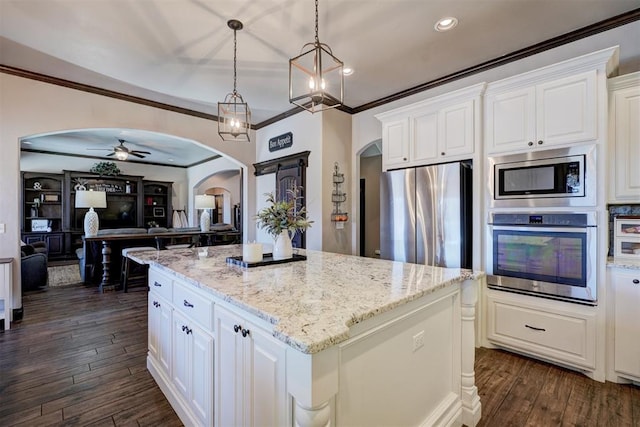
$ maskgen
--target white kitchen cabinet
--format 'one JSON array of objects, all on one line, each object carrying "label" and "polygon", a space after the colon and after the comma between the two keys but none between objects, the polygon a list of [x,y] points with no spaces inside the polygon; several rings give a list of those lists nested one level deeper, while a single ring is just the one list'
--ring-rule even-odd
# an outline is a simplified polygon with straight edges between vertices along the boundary
[{"label": "white kitchen cabinet", "polygon": [[382,122],[383,158],[383,170],[401,168],[460,160],[471,158],[475,150],[476,132],[476,119],[477,107],[484,84],[480,84],[445,95],[423,101],[380,114],[375,116]]},{"label": "white kitchen cabinet", "polygon": [[506,92],[500,89],[501,83],[488,85],[485,101],[486,144],[488,153],[496,153],[544,149],[560,145],[592,141],[598,139],[597,126],[598,121],[597,70],[592,70],[574,75],[523,87],[510,88]]},{"label": "white kitchen cabinet", "polygon": [[383,143],[383,156],[389,164],[398,165],[408,164],[410,160],[409,154],[410,150],[409,135],[409,121],[407,117],[399,120],[394,120],[383,124],[383,141],[390,141],[386,144]]},{"label": "white kitchen cabinet", "polygon": [[245,317],[217,305],[215,316],[215,328],[217,337],[215,387],[216,426],[251,426],[270,425],[274,426],[286,424],[287,414],[285,371],[286,348],[284,344],[274,338],[255,324],[248,321]]},{"label": "white kitchen cabinet", "polygon": [[213,360],[214,342],[213,336],[202,329],[192,320],[187,318],[175,309],[173,313],[172,332],[173,345],[172,358],[172,381],[177,390],[188,403],[188,405],[198,419],[200,425],[209,426],[213,424],[213,366],[211,362]]},{"label": "white kitchen cabinet", "polygon": [[613,294],[614,356],[614,370],[619,376],[640,382],[640,323],[638,313],[638,307],[640,307],[640,269],[609,268],[609,280],[610,290]]},{"label": "white kitchen cabinet", "polygon": [[592,371],[596,368],[596,308],[548,300],[542,298],[516,294],[488,289],[486,293],[486,336],[490,343],[515,350],[545,359]]},{"label": "white kitchen cabinet", "polygon": [[172,309],[171,304],[155,292],[151,291],[148,295],[148,341],[149,355],[154,358],[166,375],[169,376],[171,367],[171,346],[172,316]]},{"label": "white kitchen cabinet", "polygon": [[3,304],[0,308],[0,319],[4,319],[4,330],[10,330],[12,295],[12,258],[4,258],[0,260],[0,304]]},{"label": "white kitchen cabinet", "polygon": [[610,178],[609,198],[610,202],[640,201],[640,169],[637,164],[640,157],[640,72],[631,74],[617,77],[609,80],[610,100],[609,104],[610,120],[609,119],[611,153],[609,166],[614,175]]}]

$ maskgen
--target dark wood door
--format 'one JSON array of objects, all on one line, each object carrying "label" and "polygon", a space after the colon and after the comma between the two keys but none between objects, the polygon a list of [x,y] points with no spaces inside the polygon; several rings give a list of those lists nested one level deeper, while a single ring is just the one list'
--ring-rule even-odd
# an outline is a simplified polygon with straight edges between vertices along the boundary
[{"label": "dark wood door", "polygon": [[[305,168],[299,164],[288,167],[279,168],[276,173],[276,199],[279,201],[291,199],[292,195],[286,191],[298,188],[299,195],[302,197],[298,199],[297,209],[300,209],[305,206]],[[305,233],[297,232],[292,239],[292,244],[294,248],[306,248],[306,244]]]}]

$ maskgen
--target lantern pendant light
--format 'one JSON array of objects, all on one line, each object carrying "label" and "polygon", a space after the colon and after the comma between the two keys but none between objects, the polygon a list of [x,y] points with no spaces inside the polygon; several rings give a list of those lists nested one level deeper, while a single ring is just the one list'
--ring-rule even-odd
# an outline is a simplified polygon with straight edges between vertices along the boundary
[{"label": "lantern pendant light", "polygon": [[234,33],[233,81],[233,91],[226,96],[224,102],[218,102],[218,132],[223,141],[250,141],[249,132],[251,124],[251,113],[248,105],[240,94],[236,90],[237,79],[236,64],[236,54],[237,50],[236,31],[243,29],[243,25],[239,20],[232,19],[227,22],[228,27],[232,29]]},{"label": "lantern pendant light", "polygon": [[334,56],[330,47],[318,40],[318,0],[315,0],[315,41],[304,45],[299,56],[289,59],[289,99],[290,103],[297,105],[313,113],[342,105],[344,89],[343,62]]}]

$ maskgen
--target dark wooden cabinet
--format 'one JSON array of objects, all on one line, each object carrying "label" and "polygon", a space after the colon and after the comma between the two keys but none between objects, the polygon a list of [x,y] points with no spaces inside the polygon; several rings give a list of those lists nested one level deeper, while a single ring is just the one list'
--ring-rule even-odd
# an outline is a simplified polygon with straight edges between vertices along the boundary
[{"label": "dark wooden cabinet", "polygon": [[143,222],[145,227],[166,227],[168,228],[172,226],[172,204],[171,200],[172,194],[172,182],[144,181],[143,184],[144,189],[143,204]]},{"label": "dark wooden cabinet", "polygon": [[65,257],[66,253],[65,237],[65,233],[59,233],[54,232],[50,233],[41,233],[43,234],[33,233],[23,234],[22,237],[23,241],[28,244],[32,244],[36,242],[44,241],[47,245],[48,253],[48,257],[53,260]]}]

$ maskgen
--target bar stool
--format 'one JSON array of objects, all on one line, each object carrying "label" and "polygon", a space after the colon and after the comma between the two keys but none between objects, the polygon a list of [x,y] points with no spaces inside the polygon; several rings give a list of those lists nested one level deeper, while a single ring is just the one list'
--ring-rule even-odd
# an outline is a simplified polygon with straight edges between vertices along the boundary
[{"label": "bar stool", "polygon": [[150,247],[131,247],[122,249],[122,264],[120,280],[124,293],[128,292],[129,281],[132,280],[144,279],[144,283],[146,284],[147,278],[147,265],[140,274],[133,276],[130,275],[131,263],[139,265],[130,259],[127,255],[129,253],[143,251],[153,251],[157,249],[149,246]]}]

